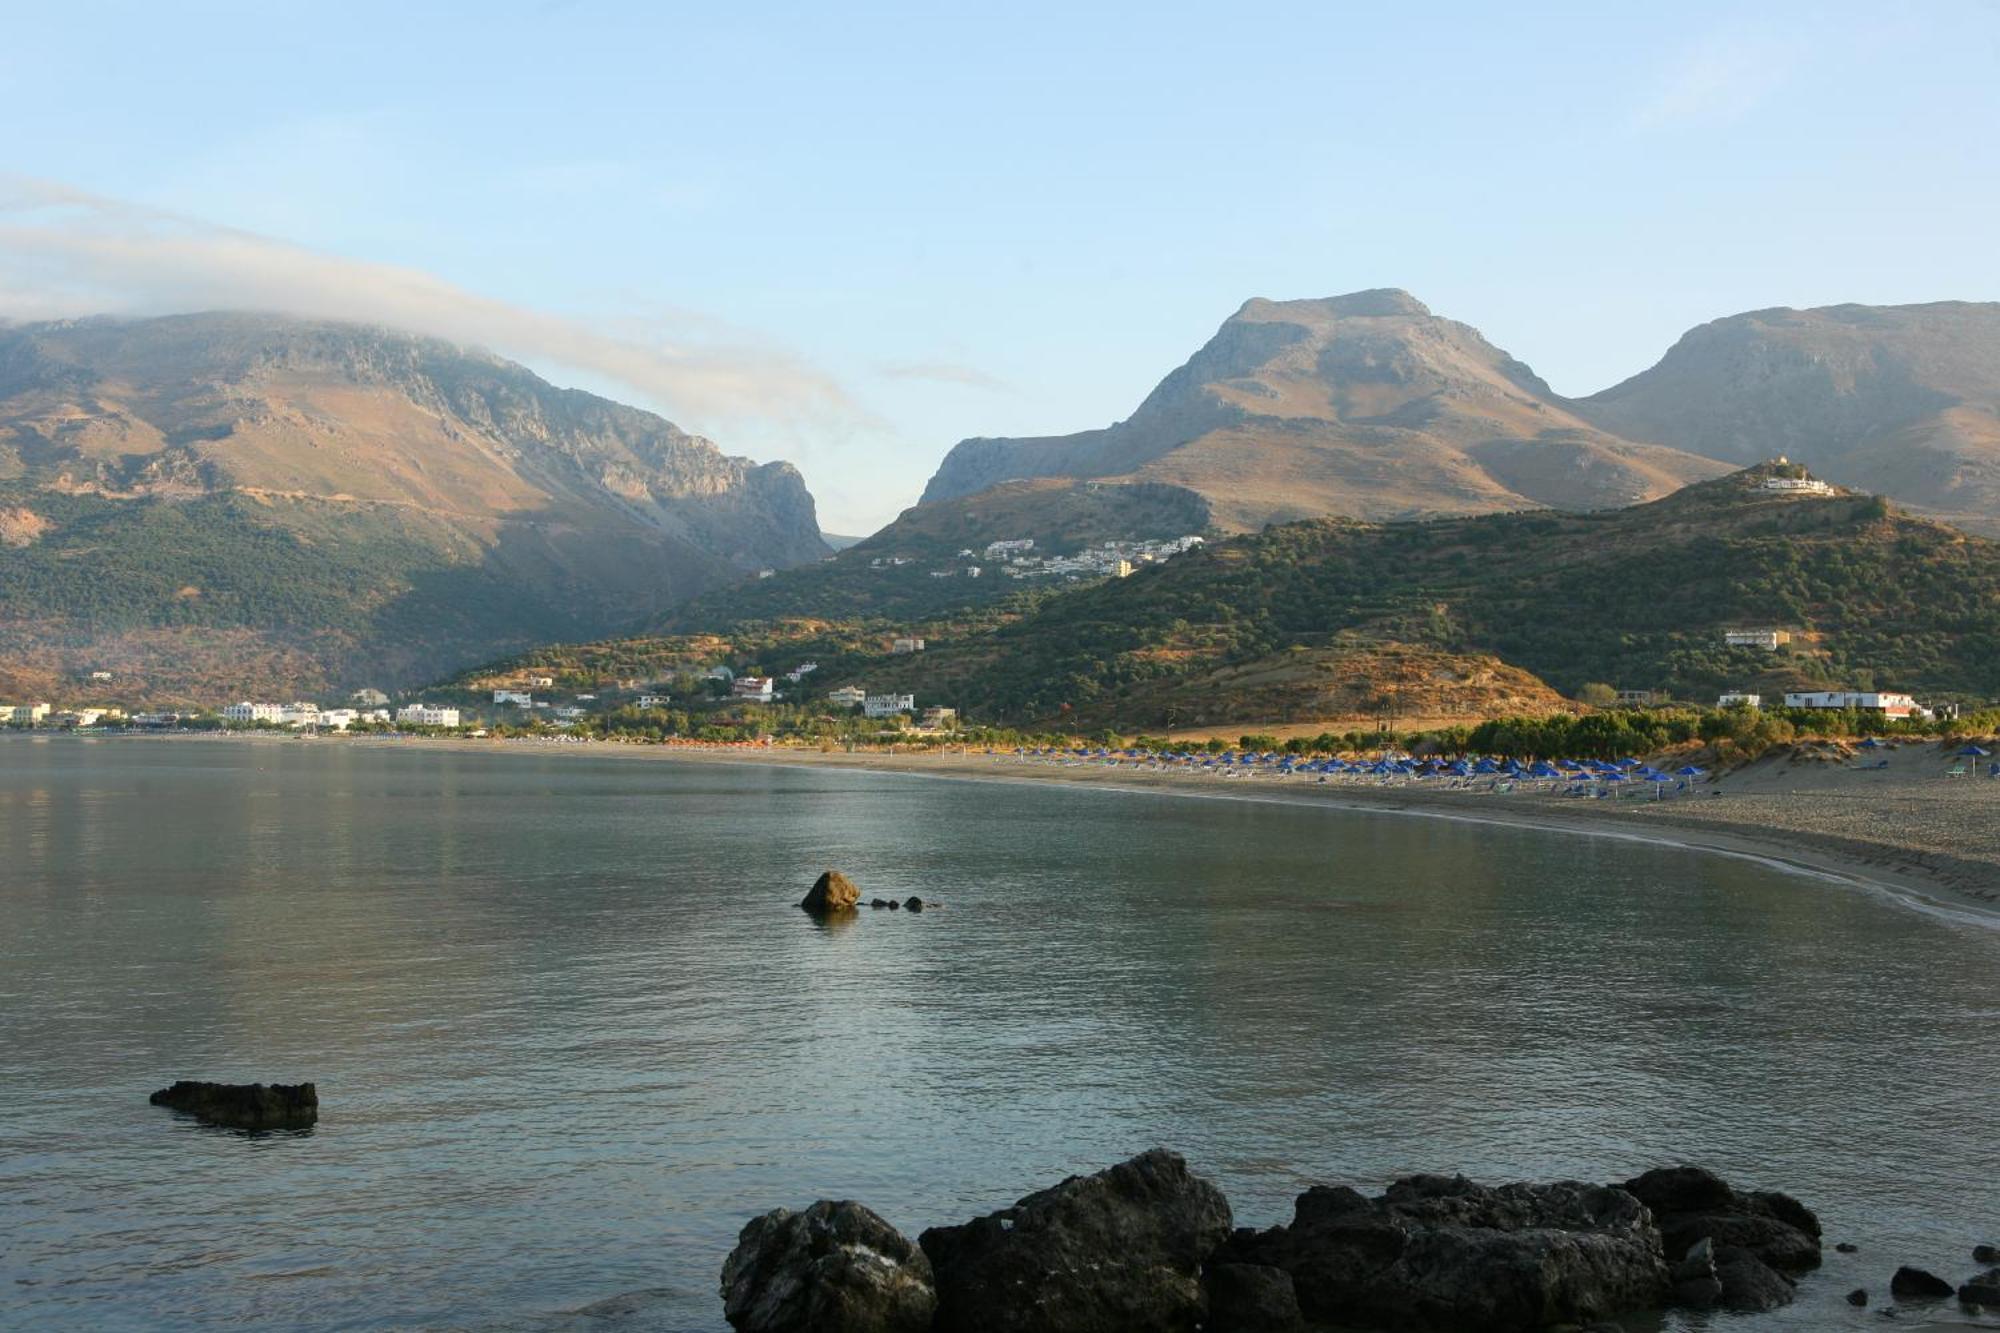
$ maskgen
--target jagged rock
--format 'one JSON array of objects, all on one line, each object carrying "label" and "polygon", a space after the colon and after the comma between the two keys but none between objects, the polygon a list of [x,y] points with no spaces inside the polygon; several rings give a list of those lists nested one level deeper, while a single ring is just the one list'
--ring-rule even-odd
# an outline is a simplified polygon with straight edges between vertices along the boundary
[{"label": "jagged rock", "polygon": [[1848,1304],[1858,1307],[1865,1307],[1868,1303],[1869,1298],[1866,1290],[1858,1288],[1848,1293],[1846,1299]]},{"label": "jagged rock", "polygon": [[208,1123],[247,1130],[301,1128],[313,1125],[317,1118],[316,1084],[310,1083],[295,1085],[262,1084],[238,1085],[183,1080],[150,1095],[150,1103],[190,1114]]},{"label": "jagged rock", "polygon": [[1254,1264],[1218,1263],[1209,1265],[1202,1276],[1209,1308],[1207,1327],[1210,1333],[1304,1333],[1305,1327],[1290,1274],[1279,1268]]},{"label": "jagged rock", "polygon": [[1740,1246],[1721,1246],[1715,1250],[1715,1270],[1721,1286],[1720,1305],[1729,1310],[1743,1312],[1769,1311],[1790,1303],[1796,1294],[1794,1284],[1748,1249]]},{"label": "jagged rock", "polygon": [[1719,1178],[1699,1167],[1682,1166],[1652,1170],[1622,1185],[1652,1211],[1668,1253],[1681,1253],[1705,1237],[1720,1245],[1747,1249],[1766,1265],[1781,1271],[1800,1271],[1817,1266],[1821,1258],[1821,1226],[1815,1215],[1790,1196],[1774,1192],[1740,1194]]},{"label": "jagged rock", "polygon": [[926,904],[920,897],[912,895],[904,903],[905,909],[914,912],[922,912],[925,908]]},{"label": "jagged rock", "polygon": [[826,870],[819,878],[799,905],[803,910],[815,915],[825,915],[853,910],[860,900],[859,889],[838,870]]},{"label": "jagged rock", "polygon": [[1230,1210],[1219,1189],[1191,1173],[1179,1155],[1158,1148],[1094,1175],[1071,1178],[967,1224],[926,1230],[919,1239],[935,1273],[938,1297],[937,1333],[1193,1333],[1202,1318],[1203,1296],[1199,1278],[1203,1263],[1230,1232]]},{"label": "jagged rock", "polygon": [[1976,1276],[1958,1288],[1957,1293],[1958,1299],[1968,1305],[1988,1307],[2000,1307],[2000,1267],[1994,1267]]},{"label": "jagged rock", "polygon": [[1461,1177],[1419,1176],[1397,1181],[1376,1200],[1348,1188],[1315,1187],[1298,1198],[1292,1224],[1260,1233],[1238,1232],[1215,1260],[1280,1266],[1292,1275],[1301,1311],[1308,1320],[1398,1330],[1506,1331],[1539,1329],[1553,1323],[1582,1323],[1661,1304],[1670,1289],[1659,1234],[1640,1201],[1619,1188],[1571,1182],[1483,1187]]},{"label": "jagged rock", "polygon": [[937,1304],[930,1264],[924,1253],[873,1212],[857,1203],[821,1200],[799,1214],[780,1208],[747,1223],[722,1270],[721,1285],[727,1321],[740,1333],[928,1333]]},{"label": "jagged rock", "polygon": [[1932,1300],[1948,1298],[1955,1294],[1955,1290],[1950,1283],[1924,1270],[1908,1266],[1898,1268],[1891,1281],[1891,1293],[1899,1298]]},{"label": "jagged rock", "polygon": [[1723,1296],[1723,1286],[1716,1269],[1714,1242],[1704,1238],[1691,1247],[1684,1258],[1671,1268],[1669,1303],[1678,1307],[1701,1309],[1711,1308],[1720,1303]]}]

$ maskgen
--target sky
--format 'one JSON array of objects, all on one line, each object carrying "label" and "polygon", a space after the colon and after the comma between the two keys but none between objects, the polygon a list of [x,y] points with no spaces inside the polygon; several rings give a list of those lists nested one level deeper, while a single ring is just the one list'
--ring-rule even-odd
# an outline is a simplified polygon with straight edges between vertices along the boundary
[{"label": "sky", "polygon": [[734,5],[551,0],[450,5],[75,3],[7,6],[0,82],[0,318],[255,307],[402,325],[515,355],[550,378],[653,408],[737,454],[793,460],[806,475],[827,531],[864,534],[913,502],[944,451],[964,436],[1068,433],[1120,420],[1248,297],[1311,298],[1392,285],[1479,329],[1569,395],[1597,391],[1652,364],[1687,327],[1751,308],[2000,297],[2000,0],[1795,4],[1114,4]]}]

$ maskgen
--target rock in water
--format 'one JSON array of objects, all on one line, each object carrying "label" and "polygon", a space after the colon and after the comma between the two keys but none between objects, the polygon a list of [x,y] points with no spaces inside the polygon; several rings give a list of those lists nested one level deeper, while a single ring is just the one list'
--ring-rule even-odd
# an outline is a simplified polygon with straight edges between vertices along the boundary
[{"label": "rock in water", "polygon": [[1394,1330],[1450,1330],[1454,1333],[1512,1333],[1560,1323],[1585,1323],[1662,1304],[1670,1282],[1658,1232],[1645,1208],[1623,1189],[1572,1182],[1487,1188],[1460,1177],[1420,1176],[1397,1180],[1380,1198],[1370,1199],[1350,1188],[1315,1187],[1298,1199],[1292,1224],[1261,1233],[1239,1232],[1215,1259],[1281,1267],[1292,1275],[1300,1309],[1308,1321]]},{"label": "rock in water", "polygon": [[310,1082],[297,1085],[237,1085],[183,1080],[150,1095],[150,1103],[193,1115],[207,1123],[248,1130],[299,1128],[311,1126],[317,1119],[316,1085]]},{"label": "rock in water", "polygon": [[925,907],[924,901],[918,896],[913,895],[904,902],[904,909],[914,912],[922,912]]},{"label": "rock in water", "polygon": [[1682,1254],[1702,1239],[1711,1239],[1719,1247],[1740,1247],[1779,1272],[1798,1272],[1818,1266],[1821,1258],[1821,1225],[1814,1214],[1790,1196],[1774,1192],[1738,1193],[1718,1177],[1696,1166],[1655,1169],[1624,1183],[1622,1187],[1652,1210],[1668,1254]]},{"label": "rock in water", "polygon": [[1891,1281],[1891,1291],[1897,1298],[1932,1300],[1948,1298],[1955,1294],[1955,1290],[1951,1284],[1927,1271],[1907,1266],[1898,1268]]},{"label": "rock in water", "polygon": [[821,1200],[800,1214],[779,1208],[746,1224],[723,1267],[721,1283],[727,1321],[739,1333],[928,1333],[937,1304],[930,1264],[924,1253],[876,1214],[858,1203]]},{"label": "rock in water", "polygon": [[1994,1267],[1958,1287],[1957,1294],[1959,1300],[1969,1306],[1986,1307],[2000,1307],[2000,1267]]},{"label": "rock in water", "polygon": [[1790,1303],[1795,1295],[1794,1284],[1749,1250],[1739,1246],[1720,1246],[1715,1253],[1716,1272],[1721,1285],[1721,1306],[1737,1312],[1758,1312],[1772,1310]]},{"label": "rock in water", "polygon": [[815,915],[826,915],[855,909],[860,899],[859,889],[838,870],[826,870],[819,878],[799,905],[803,910]]},{"label": "rock in water", "polygon": [[939,1301],[935,1333],[1194,1333],[1203,1313],[1202,1264],[1231,1231],[1229,1203],[1215,1186],[1189,1172],[1181,1156],[1157,1148],[1095,1175],[1071,1178],[967,1225],[927,1229],[919,1239],[935,1273]]}]

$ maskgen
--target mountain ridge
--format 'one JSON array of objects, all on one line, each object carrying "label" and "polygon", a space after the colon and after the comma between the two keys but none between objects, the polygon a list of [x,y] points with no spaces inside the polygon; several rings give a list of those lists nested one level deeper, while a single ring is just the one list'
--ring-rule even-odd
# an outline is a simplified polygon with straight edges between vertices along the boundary
[{"label": "mountain ridge", "polygon": [[[255,678],[269,688],[411,681],[549,636],[587,637],[643,623],[696,593],[751,574],[824,558],[811,494],[792,465],[735,458],[655,414],[551,383],[495,354],[379,327],[257,313],[215,312],[140,320],[98,318],[0,326],[0,499],[11,555],[0,575],[0,645],[58,675],[106,658],[164,688],[184,650],[191,680],[227,675],[226,654],[203,647],[201,633],[250,632],[263,647],[250,656],[290,664]],[[264,576],[283,567],[298,586],[289,620],[286,590]],[[292,559],[310,547],[323,561]]]},{"label": "mountain ridge", "polygon": [[1209,500],[1223,529],[1249,530],[1268,522],[1332,514],[1385,519],[1535,507],[1590,508],[1643,501],[1727,469],[1678,450],[1618,439],[1578,416],[1531,369],[1464,324],[1438,317],[1407,291],[1385,288],[1309,300],[1246,300],[1187,362],[1167,375],[1128,418],[1110,427],[1063,436],[964,440],[950,451],[924,491],[924,502],[968,495],[1000,481],[1046,476],[1161,482],[1186,487]]}]

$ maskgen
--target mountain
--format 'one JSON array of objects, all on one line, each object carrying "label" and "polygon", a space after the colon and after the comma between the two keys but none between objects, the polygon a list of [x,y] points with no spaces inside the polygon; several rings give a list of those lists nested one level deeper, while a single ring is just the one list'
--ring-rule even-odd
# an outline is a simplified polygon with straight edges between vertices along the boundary
[{"label": "mountain", "polygon": [[499,357],[389,330],[257,314],[215,313],[140,320],[96,319],[0,327],[0,638],[0,661],[21,681],[55,684],[83,669],[114,670],[126,697],[168,698],[420,682],[462,664],[549,639],[590,637],[657,618],[683,599],[756,571],[823,558],[812,498],[793,467],[735,458],[651,413],[554,385]]},{"label": "mountain", "polygon": [[1202,497],[1223,530],[1253,530],[1264,523],[1336,515],[1382,519],[1537,508],[1593,509],[1650,500],[1728,469],[1680,450],[1622,439],[1579,415],[1530,370],[1466,325],[1438,317],[1406,292],[1385,288],[1321,300],[1249,301],[1188,362],[1165,378],[1128,419],[1108,428],[1059,437],[965,440],[952,449],[923,493],[926,503],[969,495],[1011,479],[1059,477],[1151,482],[1182,487]]},{"label": "mountain", "polygon": [[1105,542],[1163,542],[1208,531],[1211,525],[1206,502],[1185,488],[1147,483],[1119,484],[1038,479],[1002,483],[974,496],[913,506],[877,533],[839,551],[833,558],[699,596],[676,610],[664,623],[669,632],[714,633],[788,620],[862,621],[889,620],[904,622],[956,615],[1014,597],[1070,586],[1084,575],[1015,578],[983,552],[990,542],[1029,540],[1036,556],[1069,556]]},{"label": "mountain", "polygon": [[[1793,494],[1765,489],[1766,478],[1799,475],[1796,465],[1767,465],[1691,486],[1659,501],[1616,511],[1516,513],[1384,525],[1336,518],[1285,525],[1211,544],[1129,578],[1071,592],[987,631],[934,642],[920,658],[882,659],[866,667],[869,687],[914,689],[924,700],[952,703],[977,719],[1140,728],[1262,721],[1228,682],[1309,678],[1343,662],[1394,647],[1498,661],[1572,694],[1591,681],[1709,701],[1725,687],[1869,686],[1990,698],[2000,693],[2000,545],[1861,494]],[[1793,641],[1777,652],[1723,645],[1723,631],[1746,626],[1789,629]],[[1315,707],[1310,689],[1285,706],[1295,713]]]},{"label": "mountain", "polygon": [[2000,530],[2000,303],[1944,302],[1905,306],[1842,305],[1810,310],[1774,309],[1741,314],[1699,326],[1685,334],[1656,366],[1604,392],[1566,404],[1570,411],[1606,431],[1740,464],[1782,453],[1836,482],[1885,494],[1926,511],[1991,530]]}]

